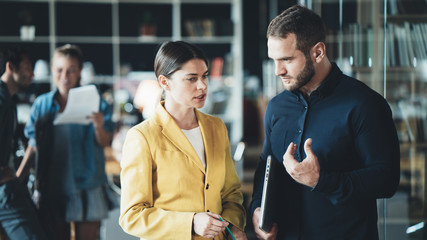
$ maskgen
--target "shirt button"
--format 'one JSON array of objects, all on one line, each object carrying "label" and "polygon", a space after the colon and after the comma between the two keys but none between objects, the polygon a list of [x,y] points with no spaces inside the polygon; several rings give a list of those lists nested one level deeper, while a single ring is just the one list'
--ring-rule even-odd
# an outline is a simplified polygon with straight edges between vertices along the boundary
[{"label": "shirt button", "polygon": [[206,185],[206,190],[210,189],[209,188],[209,184]]},{"label": "shirt button", "polygon": [[303,131],[300,129],[299,128],[298,133],[301,133]]}]

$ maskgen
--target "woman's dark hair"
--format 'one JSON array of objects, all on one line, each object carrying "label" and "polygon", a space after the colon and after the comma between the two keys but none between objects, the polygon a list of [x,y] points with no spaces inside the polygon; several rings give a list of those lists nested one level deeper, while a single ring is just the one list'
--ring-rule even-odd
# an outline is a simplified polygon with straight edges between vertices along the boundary
[{"label": "woman's dark hair", "polygon": [[181,69],[183,64],[193,59],[199,59],[203,60],[208,67],[208,61],[206,57],[204,52],[198,47],[192,44],[182,41],[169,41],[162,44],[159,49],[156,55],[154,65],[154,69],[157,79],[160,75],[164,75],[168,78],[175,72]]},{"label": "woman's dark hair", "polygon": [[0,76],[3,75],[6,70],[6,63],[9,62],[15,66],[15,68],[19,69],[20,65],[20,64],[24,58],[28,58],[29,57],[27,51],[20,47],[16,46],[10,46],[5,48],[0,51]]},{"label": "woman's dark hair", "polygon": [[297,5],[294,5],[284,11],[273,19],[270,23],[267,30],[267,38],[272,37],[286,38],[288,34],[292,33],[296,35],[297,49],[301,51],[306,55],[312,47],[319,42],[325,42],[326,33],[326,29],[324,23],[319,15],[305,7]]}]

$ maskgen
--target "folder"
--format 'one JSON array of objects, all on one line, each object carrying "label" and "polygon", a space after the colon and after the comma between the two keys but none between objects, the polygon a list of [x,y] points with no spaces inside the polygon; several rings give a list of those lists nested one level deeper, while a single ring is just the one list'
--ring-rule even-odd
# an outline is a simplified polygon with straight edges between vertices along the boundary
[{"label": "folder", "polygon": [[273,160],[270,154],[267,159],[266,164],[265,174],[263,188],[261,204],[261,209],[259,217],[259,225],[258,227],[262,230],[266,232],[270,232],[272,226],[274,221],[274,207],[275,196],[274,198],[275,190],[274,186],[275,170],[276,160]]}]

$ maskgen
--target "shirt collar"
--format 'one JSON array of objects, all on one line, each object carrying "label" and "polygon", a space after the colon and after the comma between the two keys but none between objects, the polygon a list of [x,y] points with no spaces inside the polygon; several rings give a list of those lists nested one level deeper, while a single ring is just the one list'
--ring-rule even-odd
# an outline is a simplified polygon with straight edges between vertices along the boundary
[{"label": "shirt collar", "polygon": [[[319,87],[310,94],[310,97],[314,97],[317,96],[321,98],[323,98],[332,93],[335,88],[338,84],[341,78],[339,77],[343,74],[342,72],[336,64],[332,62],[331,64],[332,66],[330,72],[322,82]],[[297,96],[296,97],[297,101],[298,101],[302,98],[304,98],[302,93],[298,90],[290,92]]]},{"label": "shirt collar", "polygon": [[319,86],[313,93],[317,91],[320,97],[325,97],[333,92],[333,91],[338,84],[340,80],[343,73],[342,72],[336,64],[337,63],[331,63],[332,65],[331,69],[329,73]]}]

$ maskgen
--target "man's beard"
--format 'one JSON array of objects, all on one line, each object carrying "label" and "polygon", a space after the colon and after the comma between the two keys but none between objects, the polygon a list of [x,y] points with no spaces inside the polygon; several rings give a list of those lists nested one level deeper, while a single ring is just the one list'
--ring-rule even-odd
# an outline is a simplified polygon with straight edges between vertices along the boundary
[{"label": "man's beard", "polygon": [[292,91],[298,90],[299,89],[309,83],[312,78],[314,75],[315,74],[314,65],[312,61],[309,56],[306,56],[306,60],[307,59],[304,67],[300,73],[296,76],[296,82],[295,84],[288,87],[287,90]]},{"label": "man's beard", "polygon": [[31,81],[24,79],[20,79],[14,82],[15,87],[19,90],[17,91],[23,91],[27,89],[31,84]]}]

